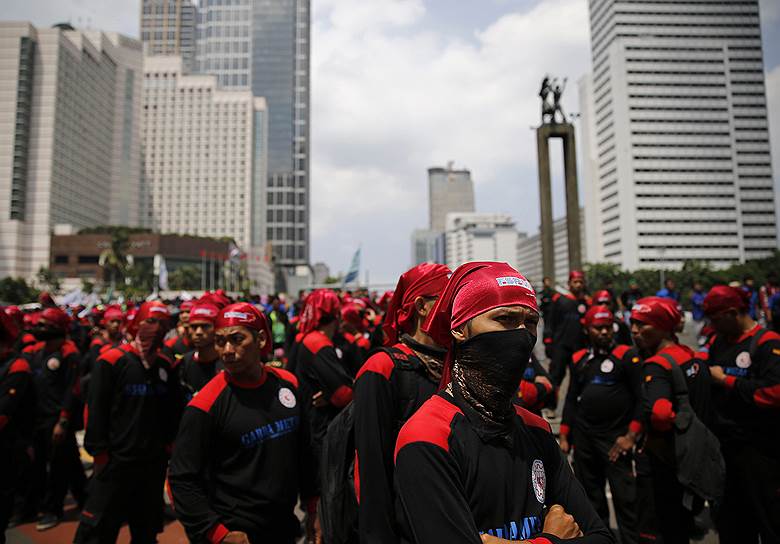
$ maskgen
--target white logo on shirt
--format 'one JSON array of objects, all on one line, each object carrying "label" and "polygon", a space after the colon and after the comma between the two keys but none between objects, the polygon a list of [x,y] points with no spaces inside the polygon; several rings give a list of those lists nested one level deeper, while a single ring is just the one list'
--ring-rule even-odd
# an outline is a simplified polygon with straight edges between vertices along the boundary
[{"label": "white logo on shirt", "polygon": [[546,477],[544,466],[542,461],[538,459],[533,461],[531,472],[531,477],[532,485],[536,498],[539,503],[543,504],[545,499]]},{"label": "white logo on shirt", "polygon": [[160,367],[158,373],[160,378],[162,382],[167,382],[168,376],[167,372],[164,368]]},{"label": "white logo on shirt", "polygon": [[600,367],[601,371],[605,373],[609,373],[613,371],[614,369],[614,362],[609,359],[607,359],[602,362]]},{"label": "white logo on shirt", "polygon": [[58,370],[60,366],[60,361],[56,358],[52,358],[47,361],[47,366],[49,370],[54,371]]},{"label": "white logo on shirt", "polygon": [[279,390],[278,397],[280,402],[284,407],[289,408],[294,408],[296,405],[296,399],[294,393],[288,388],[284,387]]},{"label": "white logo on shirt", "polygon": [[750,367],[752,363],[752,360],[749,352],[741,352],[736,359],[736,364],[738,368],[746,369]]}]

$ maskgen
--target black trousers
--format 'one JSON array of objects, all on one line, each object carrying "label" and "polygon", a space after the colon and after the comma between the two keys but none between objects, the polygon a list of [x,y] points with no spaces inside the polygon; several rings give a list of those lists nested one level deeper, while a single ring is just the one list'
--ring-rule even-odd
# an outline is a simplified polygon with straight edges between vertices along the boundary
[{"label": "black trousers", "polygon": [[721,544],[749,544],[758,543],[760,535],[761,544],[780,544],[780,457],[771,458],[747,444],[722,444],[722,451],[726,464],[726,486],[723,501],[718,505],[715,518],[720,537]]},{"label": "black trousers", "polygon": [[[648,455],[652,477],[652,489],[658,532],[662,537],[664,544],[688,544],[694,525],[695,514],[703,508],[703,500],[686,498],[686,492],[677,479],[675,466],[670,465],[654,455],[651,450]],[[686,506],[687,502],[690,508]]]},{"label": "black trousers", "polygon": [[576,478],[581,482],[592,504],[607,527],[609,527],[609,509],[604,484],[609,483],[622,544],[634,544],[638,542],[636,501],[636,484],[631,455],[622,456],[614,463],[609,460],[608,454],[618,434],[606,435],[589,432],[576,426],[573,430],[574,445],[574,470]]},{"label": "black trousers", "polygon": [[90,480],[88,498],[82,513],[74,541],[78,544],[114,544],[123,523],[128,522],[133,544],[150,544],[156,542],[156,535],[163,530],[163,487],[165,475],[166,461],[162,458],[158,460],[128,463],[112,460]]},{"label": "black trousers", "polygon": [[10,519],[13,514],[15,493],[16,493],[20,474],[19,467],[23,462],[19,455],[24,455],[20,448],[13,444],[0,444],[0,544],[5,544],[6,540],[5,533]]},{"label": "black trousers", "polygon": [[553,385],[557,387],[561,385],[566,375],[567,370],[570,364],[572,356],[575,350],[567,346],[559,345],[553,345],[551,349],[551,360],[549,370],[550,375],[553,381]]}]

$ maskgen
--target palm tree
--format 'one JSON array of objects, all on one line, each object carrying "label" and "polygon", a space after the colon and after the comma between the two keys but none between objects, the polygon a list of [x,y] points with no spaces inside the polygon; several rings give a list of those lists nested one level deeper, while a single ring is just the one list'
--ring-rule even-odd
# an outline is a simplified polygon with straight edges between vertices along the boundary
[{"label": "palm tree", "polygon": [[110,246],[101,253],[99,257],[99,265],[110,274],[110,288],[112,293],[115,289],[117,277],[124,277],[128,263],[128,258],[127,251],[129,247],[129,236],[123,229],[115,229],[112,233]]}]

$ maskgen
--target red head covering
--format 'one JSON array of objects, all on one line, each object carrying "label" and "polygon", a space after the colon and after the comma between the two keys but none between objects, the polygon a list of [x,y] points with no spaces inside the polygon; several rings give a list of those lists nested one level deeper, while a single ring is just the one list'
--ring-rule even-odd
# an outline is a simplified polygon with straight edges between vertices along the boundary
[{"label": "red head covering", "polygon": [[10,317],[18,328],[21,328],[23,321],[23,314],[18,306],[6,306],[3,313]]},{"label": "red head covering", "polygon": [[264,332],[266,341],[261,353],[267,356],[271,351],[273,346],[271,333],[269,325],[265,315],[255,306],[251,304],[243,302],[239,302],[227,306],[219,311],[215,324],[215,328],[220,329],[228,327],[237,326],[245,327],[252,330]]},{"label": "red head covering", "polygon": [[749,306],[750,293],[742,289],[723,285],[717,285],[710,290],[703,302],[703,309],[707,315],[714,315],[730,309],[735,309],[739,311],[745,311]]},{"label": "red head covering", "polygon": [[429,297],[438,296],[446,285],[451,272],[447,266],[433,263],[423,263],[402,274],[399,280],[388,306],[383,329],[386,335],[386,345],[394,345],[402,332],[411,333],[411,328],[414,322],[415,311],[414,302],[417,297]]},{"label": "red head covering", "polygon": [[144,302],[134,315],[133,319],[130,321],[130,312],[128,312],[128,321],[127,330],[133,337],[137,334],[140,324],[150,318],[155,318],[166,321],[170,318],[170,312],[165,304],[159,301],[151,301],[149,302]]},{"label": "red head covering", "polygon": [[391,299],[394,295],[394,291],[385,291],[378,300],[377,305],[382,311],[386,311]]},{"label": "red head covering", "polygon": [[341,309],[341,316],[342,320],[352,325],[362,331],[365,327],[364,319],[362,313],[366,310],[367,306],[361,299],[348,299]]},{"label": "red head covering", "polygon": [[631,309],[631,319],[643,323],[650,325],[658,329],[672,333],[676,332],[678,326],[682,319],[682,315],[678,309],[675,301],[671,299],[653,296],[640,299]]},{"label": "red head covering", "polygon": [[199,301],[192,306],[190,310],[189,322],[192,326],[193,323],[210,323],[214,325],[220,312],[219,308],[213,304],[206,302],[201,302]]},{"label": "red head covering", "polygon": [[65,312],[58,308],[46,308],[39,314],[39,319],[44,319],[50,323],[53,326],[63,331],[67,331],[70,322],[70,318]]},{"label": "red head covering", "polygon": [[193,306],[195,302],[192,300],[184,300],[179,306],[180,313],[181,312],[186,312],[190,311]]},{"label": "red head covering", "polygon": [[588,326],[599,326],[613,323],[615,317],[607,305],[596,305],[589,308],[582,320],[583,325]]},{"label": "red head covering", "polygon": [[121,309],[117,306],[109,306],[105,311],[103,315],[102,322],[104,324],[112,320],[117,320],[124,321],[124,314]]},{"label": "red head covering", "polygon": [[450,332],[475,317],[492,309],[503,306],[523,306],[538,312],[536,294],[530,283],[518,272],[506,263],[492,262],[472,262],[460,266],[452,275],[423,327],[426,332],[441,346],[449,348],[445,361],[442,376],[442,387],[449,382],[452,363],[452,350],[453,338]]},{"label": "red head covering", "polygon": [[38,300],[41,305],[45,307],[56,307],[56,304],[53,299],[50,293],[44,291],[39,294]]},{"label": "red head covering", "polygon": [[594,294],[593,299],[596,303],[601,304],[608,304],[612,302],[612,297],[609,291],[605,290],[599,290]]},{"label": "red head covering", "polygon": [[199,300],[198,302],[203,302],[212,304],[218,308],[221,309],[231,304],[230,299],[223,295],[215,293],[205,293]]},{"label": "red head covering", "polygon": [[333,291],[326,289],[317,289],[310,293],[305,300],[305,305],[301,317],[299,329],[304,335],[315,330],[325,316],[338,317],[340,310],[340,301],[337,295]]},{"label": "red head covering", "polygon": [[571,270],[569,274],[569,281],[575,280],[576,279],[580,279],[585,280],[585,276],[583,272],[578,270]]},{"label": "red head covering", "polygon": [[12,344],[18,336],[20,331],[18,325],[11,312],[8,311],[11,307],[0,308],[0,340],[7,344]]}]

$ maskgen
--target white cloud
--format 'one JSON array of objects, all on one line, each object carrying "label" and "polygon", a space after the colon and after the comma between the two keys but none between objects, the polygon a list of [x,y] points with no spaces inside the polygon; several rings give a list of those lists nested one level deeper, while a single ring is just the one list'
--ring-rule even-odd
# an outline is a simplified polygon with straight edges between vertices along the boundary
[{"label": "white cloud", "polygon": [[[327,261],[334,269],[345,268],[356,245],[362,241],[365,263],[374,278],[391,281],[409,265],[411,230],[427,225],[427,168],[450,160],[470,168],[476,183],[478,210],[511,212],[522,229],[534,230],[539,219],[536,187],[535,140],[528,127],[539,124],[538,86],[545,72],[570,78],[564,105],[577,104],[575,80],[589,67],[587,8],[585,0],[545,0],[529,11],[507,14],[476,33],[472,42],[432,31],[418,24],[425,11],[420,1],[360,0],[322,0],[316,3],[312,50],[313,89],[312,224],[314,259]],[[351,14],[350,6],[372,6]],[[339,202],[344,206],[341,211],[330,208]]]}]

